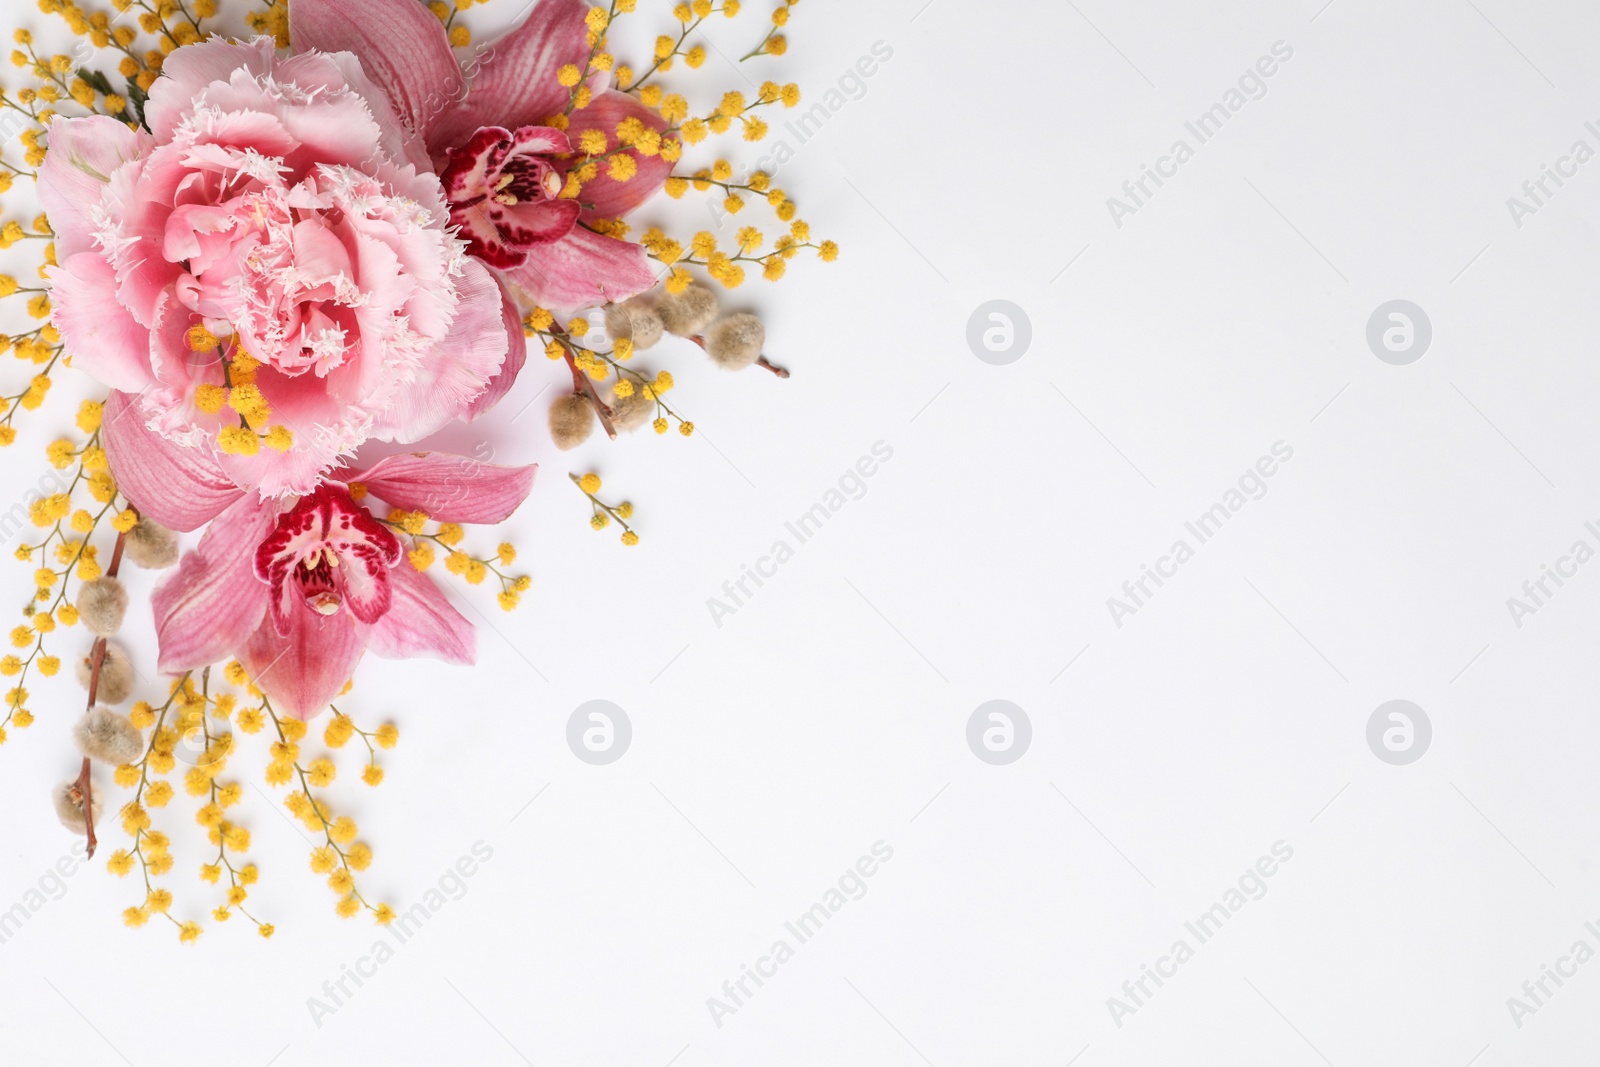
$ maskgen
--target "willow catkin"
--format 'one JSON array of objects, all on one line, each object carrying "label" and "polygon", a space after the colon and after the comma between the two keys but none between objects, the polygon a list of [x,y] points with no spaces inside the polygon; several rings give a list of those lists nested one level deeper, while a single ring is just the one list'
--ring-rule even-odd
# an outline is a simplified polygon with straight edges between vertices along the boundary
[{"label": "willow catkin", "polygon": [[137,566],[148,569],[165,569],[175,564],[179,556],[178,541],[176,533],[142,516],[137,524],[125,534],[124,549],[126,557]]},{"label": "willow catkin", "polygon": [[103,576],[81,584],[75,605],[86,627],[97,635],[109,638],[121,629],[129,602],[129,595],[124,586],[115,577]]},{"label": "willow catkin", "polygon": [[614,399],[611,404],[613,423],[621,430],[632,432],[647,424],[655,413],[656,402],[642,390],[636,390],[627,396]]},{"label": "willow catkin", "polygon": [[571,394],[556,401],[549,410],[549,427],[555,445],[564,452],[582,445],[590,436],[596,419],[593,406],[587,397],[581,394]]},{"label": "willow catkin", "polygon": [[678,336],[688,337],[698,334],[716,318],[719,308],[718,298],[709,288],[692,284],[680,294],[667,294],[661,297],[658,303],[658,310],[667,331]]},{"label": "willow catkin", "polygon": [[605,311],[605,324],[608,335],[614,340],[629,340],[635,351],[647,350],[657,344],[663,335],[665,327],[653,296],[640,296],[622,303],[609,305]]},{"label": "willow catkin", "polygon": [[[84,797],[77,780],[61,784],[53,790],[52,799],[57,816],[65,828],[80,835],[86,835],[86,825],[83,802]],[[105,793],[91,777],[89,795],[94,823],[98,826],[105,809]]]},{"label": "willow catkin", "polygon": [[73,735],[80,752],[88,758],[114,766],[120,766],[137,762],[144,751],[143,735],[127,716],[101,705],[97,705],[80,719],[74,728]]},{"label": "willow catkin", "polygon": [[755,315],[740,313],[719,320],[710,329],[705,338],[707,355],[720,367],[730,370],[741,370],[754,364],[762,355],[766,337],[764,325]]},{"label": "willow catkin", "polygon": [[[131,694],[134,681],[134,670],[128,654],[118,645],[107,641],[96,689],[96,699],[112,705],[125,701]],[[87,690],[93,680],[93,651],[79,662],[76,669],[77,680]]]}]

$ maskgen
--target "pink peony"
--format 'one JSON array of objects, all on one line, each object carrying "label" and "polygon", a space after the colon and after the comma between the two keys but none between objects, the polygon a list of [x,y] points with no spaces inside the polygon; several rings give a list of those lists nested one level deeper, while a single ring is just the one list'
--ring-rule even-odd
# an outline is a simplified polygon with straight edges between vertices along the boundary
[{"label": "pink peony", "polygon": [[336,469],[314,492],[296,500],[263,500],[231,484],[226,473],[198,450],[181,448],[154,435],[133,412],[134,398],[113,391],[104,416],[106,447],[129,459],[118,469],[119,488],[142,512],[161,524],[185,530],[208,526],[197,547],[157,589],[153,598],[160,671],[177,674],[236,656],[279,711],[307,719],[321,712],[339,693],[367,650],[386,658],[430,657],[461,665],[475,659],[475,632],[434,583],[405,560],[397,536],[352,494],[349,483],[360,482],[369,496],[443,522],[494,524],[508,518],[529,494],[535,467],[510,468],[438,453],[411,453],[387,458],[364,470]]},{"label": "pink peony", "polygon": [[[369,438],[415,441],[466,413],[506,363],[516,316],[490,273],[464,253],[428,158],[351,56],[307,54],[279,60],[269,39],[248,44],[205,42],[174,51],[151,92],[145,115],[152,133],[135,132],[107,117],[56,120],[38,188],[56,233],[60,267],[52,271],[56,323],[78,366],[115,388],[139,395],[141,416],[168,440],[196,448],[222,443],[221,464],[232,480],[269,496],[310,491],[323,471]],[[221,387],[252,384],[230,407],[217,410]]]},{"label": "pink peony", "polygon": [[[527,357],[516,298],[563,312],[635,295],[655,284],[643,247],[599,232],[661,190],[672,167],[662,154],[663,118],[594,74],[583,88],[593,99],[575,111],[557,72],[589,63],[588,6],[579,0],[544,0],[464,73],[437,18],[417,0],[291,0],[289,15],[296,56],[280,57],[268,38],[244,45],[213,40],[176,49],[146,103],[147,134],[102,116],[56,120],[38,188],[56,233],[60,267],[51,271],[56,323],[79,368],[139,398],[139,416],[167,440],[208,451],[220,445],[220,463],[234,483],[270,496],[308,492],[323,473],[367,439],[417,441],[458,417],[475,417],[506,394]],[[586,135],[606,141],[604,163],[573,150]]]}]

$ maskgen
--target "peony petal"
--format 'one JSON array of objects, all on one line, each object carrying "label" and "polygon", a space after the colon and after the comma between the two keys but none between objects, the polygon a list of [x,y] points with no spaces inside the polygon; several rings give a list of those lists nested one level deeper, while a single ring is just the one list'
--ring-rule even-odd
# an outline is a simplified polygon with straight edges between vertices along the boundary
[{"label": "peony petal", "polygon": [[155,590],[152,599],[159,650],[158,670],[171,674],[206,667],[238,652],[260,624],[267,607],[267,587],[256,576],[251,565],[256,547],[272,528],[275,510],[252,499],[240,499],[211,523],[196,549],[184,555],[177,570]]},{"label": "peony petal", "polygon": [[115,299],[117,285],[114,269],[97,253],[87,252],[72,256],[60,266],[46,269],[51,284],[53,307],[52,322],[61,333],[65,345],[74,353],[73,366],[115,390],[137,391],[152,383],[149,331],[138,323]]},{"label": "peony petal", "polygon": [[175,201],[182,183],[192,173],[185,162],[186,147],[169,143],[155,147],[143,161],[120,168],[112,177],[102,207],[106,216],[117,221],[113,244],[105,250],[116,269],[119,284],[118,299],[142,325],[154,329],[161,301],[181,273],[180,267],[153,253],[164,242],[166,217]]},{"label": "peony petal", "polygon": [[366,74],[382,89],[405,126],[423,136],[436,117],[459,100],[466,86],[441,22],[419,0],[291,0],[289,7],[289,32],[296,51],[351,52],[359,59]]},{"label": "peony petal", "polygon": [[408,442],[419,440],[464,414],[488,386],[505,363],[510,347],[509,333],[503,311],[502,291],[486,268],[475,260],[466,259],[457,286],[460,301],[447,334],[425,358],[415,377],[396,396],[394,404],[374,423],[372,435],[380,439]]},{"label": "peony petal", "polygon": [[508,519],[528,496],[538,466],[511,467],[501,466],[447,453],[421,452],[387,457],[365,471],[349,472],[339,476],[365,485],[368,492],[396,508],[425,511],[434,521],[492,525]]},{"label": "peony petal", "polygon": [[57,261],[63,263],[72,256],[94,250],[93,234],[97,229],[91,213],[101,201],[112,173],[124,164],[143,155],[154,143],[147,134],[131,132],[125,124],[106,116],[96,115],[78,118],[59,118],[50,125],[49,152],[40,168],[37,186],[39,200],[55,233]]},{"label": "peony petal", "polygon": [[287,634],[280,636],[270,619],[264,619],[238,656],[253,681],[272,700],[275,710],[305,720],[320,714],[338,695],[357,667],[366,647],[360,627],[347,612],[323,617],[301,603],[291,615]]},{"label": "peony petal", "polygon": [[147,126],[161,142],[170,141],[180,126],[193,117],[195,99],[214,83],[228,83],[236,70],[246,70],[251,79],[259,78],[271,71],[275,54],[273,42],[263,37],[251,43],[235,43],[215,38],[173,50],[165,59],[161,68],[162,76],[151,86],[144,113]]},{"label": "peony petal", "polygon": [[[647,156],[630,149],[627,153],[637,162],[637,173],[625,182],[610,177],[607,165],[602,165],[598,176],[583,185],[579,198],[585,206],[585,219],[622,217],[635,210],[664,188],[673,166],[659,155]],[[615,132],[619,124],[628,118],[636,118],[658,132],[664,132],[668,125],[659,114],[625,93],[611,91],[596,95],[589,107],[573,112],[569,133],[573,141],[577,141],[585,130],[596,129],[606,134],[611,148],[617,147]]]},{"label": "peony petal", "polygon": [[[309,431],[296,437],[295,446],[285,454],[264,447],[252,456],[223,454],[217,457],[228,477],[238,485],[253,489],[263,497],[305,493],[314,489],[320,478],[337,460],[337,448],[320,446],[317,439]],[[275,420],[294,431],[308,424],[286,418],[282,409],[275,409]]]},{"label": "peony petal", "polygon": [[[177,208],[166,220],[163,241],[162,254],[169,262],[192,261],[199,259],[203,253],[202,236],[233,231],[236,227],[234,212],[228,208],[207,204],[186,204]],[[205,265],[191,262],[191,270],[198,274],[205,269]]]},{"label": "peony petal", "polygon": [[306,219],[293,226],[294,267],[298,283],[310,289],[340,279],[354,276],[353,262],[348,249],[322,220]]},{"label": "peony petal", "polygon": [[445,150],[465,142],[479,127],[496,125],[512,129],[539,124],[566,110],[571,91],[558,83],[559,68],[570,64],[585,68],[589,54],[586,17],[590,6],[582,0],[540,0],[519,26],[486,47],[486,55],[472,73],[471,84],[462,106],[438,116],[425,133],[429,150],[436,158]]},{"label": "peony petal", "polygon": [[469,407],[464,417],[469,422],[477,419],[495,406],[509,393],[527,360],[527,347],[520,312],[513,298],[502,283],[502,311],[510,349],[504,362],[484,391]]},{"label": "peony petal", "polygon": [[432,658],[455,664],[470,665],[476,660],[476,636],[473,626],[449,602],[433,581],[406,563],[391,572],[393,600],[391,610],[365,632],[367,644],[374,654],[387,659]]},{"label": "peony petal", "polygon": [[601,235],[579,226],[559,242],[530,247],[526,265],[503,272],[523,301],[565,314],[602,303],[625,300],[652,287],[656,281],[643,246]]},{"label": "peony petal", "polygon": [[141,512],[163,525],[183,533],[201,527],[240,499],[243,493],[221,470],[209,445],[186,449],[148,430],[138,398],[114,390],[106,400],[101,439],[110,461],[111,472],[122,494]]},{"label": "peony petal", "polygon": [[381,130],[381,145],[390,158],[399,161],[407,161],[420,170],[431,172],[432,166],[420,137],[402,124],[395,109],[388,101],[386,94],[375,85],[364,71],[359,60],[351,53],[305,53],[291,57],[280,65],[282,76],[307,89],[314,78],[335,92],[347,86],[364,102]]}]

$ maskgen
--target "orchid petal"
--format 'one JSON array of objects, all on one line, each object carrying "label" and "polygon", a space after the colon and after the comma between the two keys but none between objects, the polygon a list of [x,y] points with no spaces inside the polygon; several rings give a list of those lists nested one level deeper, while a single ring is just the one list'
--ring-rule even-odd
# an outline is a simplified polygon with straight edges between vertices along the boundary
[{"label": "orchid petal", "polygon": [[562,130],[546,126],[525,126],[517,129],[512,136],[512,153],[523,155],[539,155],[562,154],[571,152],[571,138]]},{"label": "orchid petal", "polygon": [[106,402],[102,426],[102,442],[108,456],[112,474],[122,494],[141,512],[163,525],[180,532],[192,531],[210,521],[243,496],[243,491],[224,475],[209,445],[184,448],[148,430],[138,398],[124,392],[112,391]]},{"label": "orchid petal", "polygon": [[317,491],[328,499],[325,541],[339,559],[338,573],[345,604],[359,621],[372,624],[390,609],[391,601],[389,573],[402,559],[403,550],[395,535],[375,519],[367,509],[354,502],[344,490],[325,485]]},{"label": "orchid petal", "polygon": [[317,494],[301,499],[294,507],[280,517],[269,534],[259,541],[253,552],[253,574],[270,588],[270,605],[272,622],[280,635],[288,634],[292,613],[303,603],[297,595],[298,589],[292,578],[295,567],[315,549],[321,552],[326,526],[325,501]]},{"label": "orchid petal", "polygon": [[366,74],[385,92],[399,117],[409,129],[423,136],[436,117],[461,96],[466,86],[441,22],[418,0],[291,0],[289,7],[289,34],[297,51],[351,52],[359,59]]},{"label": "orchid petal", "polygon": [[486,57],[478,64],[462,106],[438,116],[426,133],[429,151],[437,158],[445,149],[459,145],[481,127],[491,125],[509,128],[543,124],[545,120],[566,110],[571,91],[559,83],[559,68],[570,64],[584,70],[589,56],[587,16],[589,5],[581,0],[541,0],[518,26],[486,47]]},{"label": "orchid petal", "polygon": [[[624,182],[610,177],[609,167],[601,167],[598,176],[583,184],[580,198],[586,206],[584,218],[618,218],[631,213],[663,189],[673,166],[658,153],[651,157],[631,148],[627,153],[637,162],[637,173]],[[594,129],[606,134],[613,149],[617,146],[615,131],[625,119],[635,118],[658,133],[667,130],[667,124],[660,114],[627,94],[611,91],[596,95],[588,107],[576,111],[572,114],[569,135],[574,142],[579,141],[584,130]]]},{"label": "orchid petal", "polygon": [[368,646],[374,654],[387,659],[432,658],[455,664],[470,665],[476,660],[476,635],[472,624],[458,612],[432,580],[408,564],[397,567],[392,573],[392,609],[365,632]]},{"label": "orchid petal", "polygon": [[560,240],[572,231],[583,208],[574,200],[546,199],[522,202],[511,206],[495,205],[489,209],[489,216],[502,242],[517,248]]},{"label": "orchid petal", "polygon": [[522,266],[528,258],[524,249],[533,244],[558,242],[573,231],[584,209],[574,200],[539,200],[508,207],[490,203],[482,203],[452,212],[452,221],[458,225],[461,237],[466,241],[468,254],[481,260],[490,267],[504,269]]},{"label": "orchid petal", "polygon": [[275,509],[248,498],[239,500],[212,522],[195,550],[184,555],[177,570],[156,589],[152,597],[159,651],[158,669],[167,674],[203,668],[236,653],[260,624],[267,607],[267,587],[253,574],[252,563],[256,547],[272,528]]},{"label": "orchid petal", "polygon": [[363,507],[355,503],[344,487],[325,483],[277,519],[276,525],[253,549],[254,576],[269,586],[272,621],[279,635],[287,635],[294,612],[305,605],[304,590],[295,573],[298,567],[325,565],[329,581],[337,568],[342,603],[362,622],[375,622],[390,606],[387,572],[399,562],[403,551],[396,537]]},{"label": "orchid petal", "polygon": [[352,544],[339,550],[341,587],[344,604],[355,618],[364,623],[375,623],[391,610],[392,603],[391,562],[387,561],[379,549],[368,543]]},{"label": "orchid petal", "polygon": [[265,619],[239,653],[239,658],[254,683],[268,696],[277,710],[303,720],[316,716],[336,698],[357,667],[366,647],[358,623],[346,613],[323,617],[301,603],[290,615],[288,632],[280,636],[271,619]]},{"label": "orchid petal", "polygon": [[547,157],[571,152],[570,143],[561,131],[543,127],[522,127],[514,133],[496,125],[479,128],[465,145],[447,150],[439,177],[451,207],[451,219],[467,242],[467,253],[495,268],[504,269],[523,265],[527,245],[558,241],[572,231],[584,209],[575,199],[558,199],[564,178]]},{"label": "orchid petal", "polygon": [[[439,171],[439,178],[448,200],[459,202],[490,192],[488,187],[494,170],[503,163],[507,143],[512,137],[511,131],[497,126],[486,126],[476,131],[466,144],[449,149],[445,157],[447,162]],[[570,144],[559,150],[570,151]]]},{"label": "orchid petal", "polygon": [[579,226],[561,241],[530,247],[526,264],[503,273],[527,303],[566,313],[607,302],[619,302],[653,287],[655,282],[644,246],[595,233]]},{"label": "orchid petal", "polygon": [[422,452],[387,457],[363,472],[348,472],[349,480],[363,484],[370,493],[396,508],[425,511],[435,521],[490,525],[500,523],[512,515],[529,494],[537,466],[509,467],[486,463],[466,457],[444,453]]}]

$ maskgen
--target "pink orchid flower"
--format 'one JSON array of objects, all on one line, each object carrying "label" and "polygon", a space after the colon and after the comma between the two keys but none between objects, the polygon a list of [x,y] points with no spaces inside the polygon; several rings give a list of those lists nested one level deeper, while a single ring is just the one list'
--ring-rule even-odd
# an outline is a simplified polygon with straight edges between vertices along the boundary
[{"label": "pink orchid flower", "polygon": [[353,483],[395,508],[425,512],[436,521],[492,525],[508,518],[528,495],[536,467],[511,468],[433,452],[388,457],[363,470],[341,469],[300,499],[265,499],[243,490],[202,450],[178,447],[148,429],[128,395],[113,391],[105,408],[103,440],[121,491],[144,515],[181,532],[209,525],[196,547],[153,594],[160,671],[176,674],[236,657],[279,710],[303,719],[316,716],[338,695],[366,651],[391,659],[428,657],[465,665],[475,660],[475,631],[432,580],[405,561],[399,539],[352,492]]},{"label": "pink orchid flower", "polygon": [[[609,75],[597,71],[586,85],[593,95],[588,105],[567,114],[572,91],[560,84],[558,73],[564,65],[586,70],[590,55],[588,5],[578,0],[539,0],[523,21],[463,68],[457,61],[442,23],[418,0],[289,0],[290,39],[295,50],[354,54],[369,77],[388,95],[408,130],[423,141],[442,179],[452,218],[474,255],[499,272],[501,280],[524,301],[562,312],[629,298],[656,282],[643,246],[595,232],[591,224],[628,215],[663,188],[672,168],[667,159],[632,148],[620,152],[619,126],[662,134],[668,127],[661,115],[628,95],[609,88]],[[616,178],[608,161],[572,198],[561,195],[584,156],[572,152],[588,130],[604,134],[611,158],[632,157],[619,171],[632,177]],[[551,126],[561,115],[567,118],[565,130]]]},{"label": "pink orchid flower", "polygon": [[551,153],[571,153],[570,141],[565,133],[552,128],[529,126],[512,132],[500,127],[483,127],[462,148],[447,150],[447,163],[440,175],[451,209],[451,217],[468,243],[468,253],[501,270],[523,267],[539,245],[553,243],[570,235],[583,211],[577,200],[558,198],[566,182],[549,157]]}]

